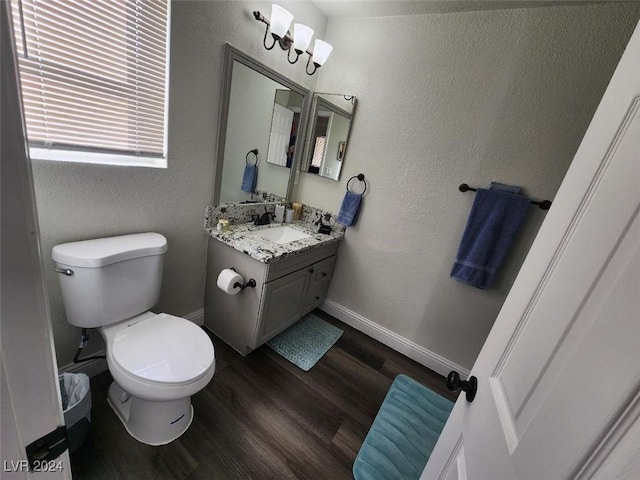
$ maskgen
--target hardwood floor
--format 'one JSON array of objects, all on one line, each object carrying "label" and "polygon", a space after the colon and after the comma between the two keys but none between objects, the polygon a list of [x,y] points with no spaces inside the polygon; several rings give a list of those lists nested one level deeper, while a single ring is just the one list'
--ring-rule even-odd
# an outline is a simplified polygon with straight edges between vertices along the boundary
[{"label": "hardwood floor", "polygon": [[107,390],[112,380],[108,371],[92,379],[92,430],[83,446],[71,456],[73,479],[190,479],[350,479],[353,461],[395,376],[404,372],[447,398],[456,399],[446,389],[444,378],[317,309],[315,314],[344,330],[344,334],[329,352],[308,372],[302,371],[265,345],[244,358],[212,334],[216,355],[216,372],[208,387],[191,398],[196,415],[189,430],[177,440],[166,446],[153,447],[142,444],[131,438],[106,402]]}]

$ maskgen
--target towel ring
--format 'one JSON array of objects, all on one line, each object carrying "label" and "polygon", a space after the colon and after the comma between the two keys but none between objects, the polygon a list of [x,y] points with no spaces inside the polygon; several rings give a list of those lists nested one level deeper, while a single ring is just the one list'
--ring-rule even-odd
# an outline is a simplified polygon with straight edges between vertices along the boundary
[{"label": "towel ring", "polygon": [[354,176],[350,178],[347,182],[346,187],[347,191],[349,191],[349,183],[354,179],[356,179],[364,183],[364,189],[362,193],[363,196],[367,189],[367,182],[366,182],[364,174],[360,173],[360,174]]},{"label": "towel ring", "polygon": [[254,154],[256,159],[255,164],[256,165],[259,163],[258,154],[259,153],[257,147],[256,149],[250,150],[246,155],[246,164],[249,164],[249,162],[248,158],[250,154]]}]

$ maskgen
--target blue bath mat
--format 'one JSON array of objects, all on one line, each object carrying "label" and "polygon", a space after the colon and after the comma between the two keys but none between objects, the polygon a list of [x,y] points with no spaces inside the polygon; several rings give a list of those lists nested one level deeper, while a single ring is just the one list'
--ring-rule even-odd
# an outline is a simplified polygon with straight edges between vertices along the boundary
[{"label": "blue bath mat", "polygon": [[454,405],[451,401],[439,395],[412,379],[404,375],[398,375],[391,386],[364,441],[353,465],[353,474],[356,480],[401,480],[419,479],[422,472]]},{"label": "blue bath mat", "polygon": [[306,372],[316,364],[321,357],[332,347],[342,334],[343,331],[312,314],[307,315],[266,343],[276,352]]}]

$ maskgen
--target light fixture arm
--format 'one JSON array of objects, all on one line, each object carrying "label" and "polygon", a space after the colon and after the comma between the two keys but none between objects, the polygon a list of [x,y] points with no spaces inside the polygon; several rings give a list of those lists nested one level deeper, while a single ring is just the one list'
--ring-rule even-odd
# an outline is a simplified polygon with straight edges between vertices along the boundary
[{"label": "light fixture arm", "polygon": [[266,50],[271,50],[274,48],[277,41],[277,36],[273,35],[272,34],[273,42],[271,46],[267,46],[267,40],[269,31],[269,27],[267,26],[265,30],[265,32],[263,40],[263,46],[264,46]]},{"label": "light fixture arm", "polygon": [[268,34],[270,25],[270,21],[265,17],[258,11],[254,11],[253,13],[254,19],[261,22],[266,25],[265,35],[263,41],[263,45],[265,49],[270,50],[274,47],[276,42],[278,42],[283,50],[289,50],[291,45],[293,44],[293,39],[288,31],[285,37],[280,37],[276,35],[272,34],[274,42],[270,47],[267,46],[266,41]]},{"label": "light fixture arm", "polygon": [[[276,41],[278,42],[283,50],[289,50],[288,55],[288,60],[290,64],[296,63],[299,57],[302,53],[306,53],[310,57],[308,58],[306,73],[312,76],[320,65],[314,63],[314,70],[309,74],[309,64],[313,55],[308,49],[304,52],[303,51],[291,48],[293,43],[293,39],[289,32],[282,38],[272,35],[274,38],[274,44],[269,47],[266,45],[268,30],[269,32],[270,22],[260,11],[254,11],[253,13],[254,19],[261,22],[266,25],[265,35],[263,41],[263,45],[267,50],[271,50],[275,45]],[[296,58],[292,61],[290,57],[291,55],[291,50],[294,50],[296,54]]]},{"label": "light fixture arm", "polygon": [[309,66],[311,62],[312,58],[312,57],[310,54],[309,56],[306,67],[306,73],[309,75],[313,75],[320,66],[318,63],[313,62],[314,68],[310,73],[309,70]]},{"label": "light fixture arm", "polygon": [[[290,64],[295,64],[298,60],[301,54],[303,53],[302,50],[297,49],[289,48],[288,55],[287,53],[287,58]],[[293,49],[296,55],[295,59],[292,62],[291,57],[291,52]]]}]

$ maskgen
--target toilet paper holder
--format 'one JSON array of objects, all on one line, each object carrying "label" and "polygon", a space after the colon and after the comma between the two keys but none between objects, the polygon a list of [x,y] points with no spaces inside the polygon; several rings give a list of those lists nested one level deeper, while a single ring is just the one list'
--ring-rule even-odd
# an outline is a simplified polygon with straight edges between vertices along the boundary
[{"label": "toilet paper holder", "polygon": [[[236,282],[233,286],[235,288],[239,288],[243,290],[248,287],[255,288],[257,284],[256,285],[256,281],[252,278],[242,285],[240,282]],[[236,272],[237,272],[235,268],[231,267],[230,269]]]}]

